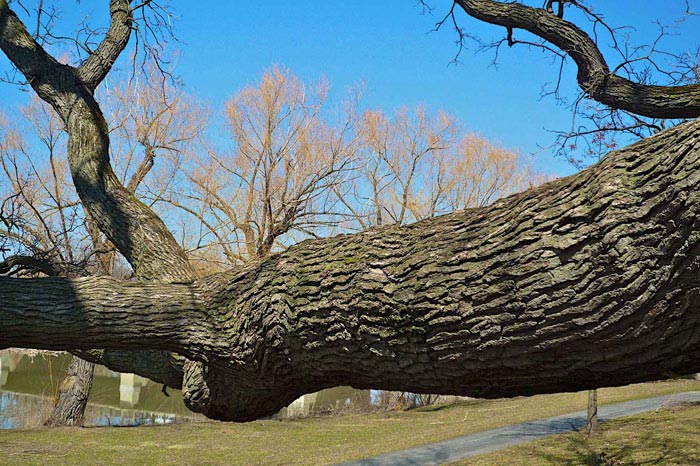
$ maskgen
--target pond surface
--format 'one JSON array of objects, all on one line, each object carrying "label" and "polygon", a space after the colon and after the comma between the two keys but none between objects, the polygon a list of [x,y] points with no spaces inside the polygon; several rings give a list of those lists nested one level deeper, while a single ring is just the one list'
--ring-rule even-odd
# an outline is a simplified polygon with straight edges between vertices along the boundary
[{"label": "pond surface", "polygon": [[[162,391],[162,386],[138,375],[114,372],[102,366],[97,366],[84,424],[93,426],[159,424],[186,421],[201,420],[205,417],[193,413],[186,408],[179,390],[168,388],[166,396]],[[41,353],[12,350],[1,350],[0,355],[0,429],[30,428],[40,426],[50,414],[54,400],[72,356],[65,353]],[[347,387],[338,387],[301,397],[281,412],[279,416],[296,416],[333,410],[362,409],[370,406],[370,392],[358,390]]]},{"label": "pond surface", "polygon": [[[50,414],[54,400],[72,356],[65,353],[27,353],[22,351],[4,350],[0,352],[0,429],[38,427]],[[85,425],[132,425],[170,423],[179,420],[193,420],[201,417],[190,412],[184,405],[180,391],[169,389],[166,397],[161,390],[162,386],[140,376],[114,372],[102,366],[97,366],[85,421]]]}]

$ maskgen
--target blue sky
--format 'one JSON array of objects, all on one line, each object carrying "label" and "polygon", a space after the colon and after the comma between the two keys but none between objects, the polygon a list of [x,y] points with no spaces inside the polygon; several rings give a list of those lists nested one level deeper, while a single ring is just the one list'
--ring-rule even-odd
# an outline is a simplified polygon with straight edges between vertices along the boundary
[{"label": "blue sky", "polygon": [[[539,149],[552,143],[555,137],[548,131],[566,129],[571,123],[571,111],[549,98],[540,99],[543,84],[556,79],[557,65],[546,55],[520,47],[501,49],[497,67],[492,66],[493,52],[475,54],[475,46],[462,53],[461,64],[451,65],[457,51],[454,32],[447,28],[438,32],[431,32],[435,23],[446,13],[451,1],[432,0],[434,15],[424,14],[413,0],[280,1],[272,0],[254,2],[238,0],[197,2],[174,0],[170,4],[177,17],[175,29],[180,53],[176,70],[190,91],[207,100],[215,108],[238,89],[256,80],[262,71],[275,64],[287,66],[307,81],[325,76],[339,96],[345,88],[363,79],[367,87],[366,104],[388,110],[404,105],[426,104],[431,109],[444,109],[460,118],[466,128],[503,145],[534,156],[538,169],[563,176],[575,170],[564,161],[553,157],[551,151]],[[633,25],[636,29],[627,31],[635,43],[648,42],[659,30],[653,23],[658,19],[669,22],[683,11],[685,1],[662,2],[621,0],[616,2],[590,1],[616,26]],[[700,22],[697,18],[680,25],[663,45],[670,50],[692,49],[700,45]],[[105,14],[107,0],[100,2],[61,2],[64,23],[69,24],[87,15]],[[468,32],[486,39],[503,37],[503,30],[462,16],[459,21]],[[14,104],[27,97],[12,86],[0,83],[0,101],[4,106]],[[572,65],[565,72],[565,89],[574,92],[574,69]],[[8,69],[7,60],[3,55],[0,59],[0,73]]]}]

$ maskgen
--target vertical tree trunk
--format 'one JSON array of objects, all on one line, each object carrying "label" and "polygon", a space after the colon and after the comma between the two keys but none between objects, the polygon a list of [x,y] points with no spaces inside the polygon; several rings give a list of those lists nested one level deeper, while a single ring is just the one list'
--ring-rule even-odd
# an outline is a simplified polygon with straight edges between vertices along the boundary
[{"label": "vertical tree trunk", "polygon": [[83,420],[89,394],[93,384],[94,368],[94,364],[73,356],[66,375],[61,385],[57,402],[51,415],[45,424],[48,426],[71,426],[78,427],[82,425]]},{"label": "vertical tree trunk", "polygon": [[598,414],[597,393],[597,389],[588,391],[588,398],[587,421],[586,429],[589,434],[598,426]]}]

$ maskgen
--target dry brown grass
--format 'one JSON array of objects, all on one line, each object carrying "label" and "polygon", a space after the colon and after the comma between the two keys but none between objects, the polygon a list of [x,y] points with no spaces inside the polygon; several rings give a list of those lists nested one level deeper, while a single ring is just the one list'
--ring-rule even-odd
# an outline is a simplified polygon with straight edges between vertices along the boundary
[{"label": "dry brown grass", "polygon": [[[449,405],[440,405],[405,412],[323,417],[283,421],[259,421],[245,424],[203,423],[130,428],[45,429],[0,431],[0,465],[101,465],[252,465],[314,465],[331,464],[430,443],[473,432],[495,428],[514,423],[585,409],[587,397],[586,392],[497,400],[471,400]],[[600,404],[700,389],[700,381],[680,380],[601,390],[599,396]]]}]

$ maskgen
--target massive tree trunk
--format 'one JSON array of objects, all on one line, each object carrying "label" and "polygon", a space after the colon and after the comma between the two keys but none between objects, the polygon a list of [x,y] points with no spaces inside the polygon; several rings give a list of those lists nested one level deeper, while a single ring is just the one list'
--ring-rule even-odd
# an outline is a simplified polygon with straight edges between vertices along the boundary
[{"label": "massive tree trunk", "polygon": [[376,228],[364,233],[306,241],[255,265],[184,284],[123,282],[108,278],[19,280],[0,279],[0,345],[51,349],[94,348],[174,351],[203,364],[198,371],[186,371],[183,388],[197,386],[196,407],[210,417],[228,420],[249,420],[272,413],[305,392],[336,385],[492,397],[567,391],[623,384],[700,371],[700,318],[698,270],[700,266],[700,194],[694,189],[700,181],[700,121],[691,121],[607,156],[602,162],[576,175],[507,198],[485,208],[467,210],[407,226]]},{"label": "massive tree trunk", "polygon": [[[324,240],[308,241],[254,265],[196,281],[187,258],[161,220],[118,182],[109,164],[109,133],[93,93],[129,40],[133,10],[128,0],[110,0],[110,26],[103,41],[78,68],[56,62],[32,37],[4,0],[0,0],[0,46],[42,99],[51,104],[65,123],[69,136],[69,161],[76,188],[91,218],[133,266],[141,282],[122,282],[108,278],[24,280],[0,279],[0,346],[81,350],[90,357],[182,388],[189,407],[216,419],[249,420],[272,413],[305,392],[341,384],[397,390],[467,394],[490,397],[588,388],[658,378],[674,372],[700,371],[696,280],[698,195],[691,190],[698,181],[698,122],[689,123],[610,156],[597,166],[578,175],[499,202],[488,208],[466,211],[404,227],[391,227]],[[639,113],[659,115],[667,108],[675,116],[698,116],[696,87],[678,88],[690,98],[658,101],[656,89],[626,87],[634,92],[613,93],[621,107],[644,100]],[[579,79],[588,94],[604,102],[616,80],[591,52],[579,57]],[[463,0],[458,3],[477,17],[500,2]],[[547,38],[577,59],[577,47],[567,49],[566,36]],[[547,18],[535,18],[547,26],[542,34],[552,32]]]}]

